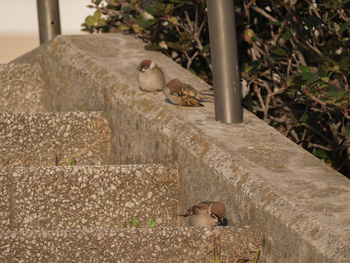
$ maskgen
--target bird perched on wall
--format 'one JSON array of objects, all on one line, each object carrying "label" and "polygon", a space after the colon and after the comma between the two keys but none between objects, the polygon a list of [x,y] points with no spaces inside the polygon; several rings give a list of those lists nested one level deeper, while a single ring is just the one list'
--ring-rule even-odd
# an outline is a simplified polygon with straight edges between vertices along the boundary
[{"label": "bird perched on wall", "polygon": [[176,105],[187,106],[196,106],[194,107],[205,106],[199,102],[203,101],[208,101],[213,102],[214,98],[204,94],[199,91],[190,85],[185,83],[184,83],[178,79],[173,79],[164,87],[163,92],[167,99],[171,102]]},{"label": "bird perched on wall", "polygon": [[138,73],[137,78],[140,89],[144,91],[153,92],[161,91],[164,87],[166,83],[166,81],[164,73],[160,67],[154,62],[151,60],[142,60],[138,68]]},{"label": "bird perched on wall", "polygon": [[223,225],[225,220],[226,210],[225,204],[221,202],[204,201],[196,204],[187,210],[186,214],[181,215],[179,216],[188,217],[188,224],[191,226],[214,226]]}]

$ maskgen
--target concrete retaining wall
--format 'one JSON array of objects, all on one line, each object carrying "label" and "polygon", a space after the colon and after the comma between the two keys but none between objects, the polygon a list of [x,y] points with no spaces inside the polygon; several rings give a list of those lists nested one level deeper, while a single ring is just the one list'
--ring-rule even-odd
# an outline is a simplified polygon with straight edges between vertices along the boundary
[{"label": "concrete retaining wall", "polygon": [[201,108],[179,108],[167,103],[162,93],[155,94],[142,94],[137,87],[136,68],[140,61],[147,58],[152,59],[164,69],[168,81],[174,78],[179,78],[199,89],[209,88],[205,83],[160,53],[145,51],[142,42],[133,37],[119,34],[108,34],[104,35],[74,36],[59,36],[52,42],[16,60],[16,62],[39,63],[42,68],[47,89],[46,108],[53,111],[92,110],[104,110],[111,125],[112,135],[111,163],[152,163],[176,161],[179,167],[180,183],[180,210],[184,210],[193,203],[204,200],[222,200],[228,205],[228,219],[231,224],[235,223],[250,224],[258,227],[261,231],[264,239],[263,262],[348,262],[350,254],[350,181],[340,174],[333,170],[247,111],[244,111],[244,123],[237,125],[225,125],[214,120],[214,105],[207,103]]}]

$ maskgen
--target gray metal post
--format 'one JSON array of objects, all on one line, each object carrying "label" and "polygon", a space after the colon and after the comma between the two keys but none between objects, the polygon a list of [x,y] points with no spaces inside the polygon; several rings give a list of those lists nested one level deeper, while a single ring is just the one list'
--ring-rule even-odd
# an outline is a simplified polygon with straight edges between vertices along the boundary
[{"label": "gray metal post", "polygon": [[216,120],[229,124],[242,122],[243,114],[241,103],[241,93],[239,73],[237,45],[235,21],[233,0],[207,0],[209,26],[210,44],[211,58],[213,70],[213,75],[215,102],[215,115]]},{"label": "gray metal post", "polygon": [[42,44],[51,41],[56,35],[61,34],[61,32],[59,10],[58,0],[37,0],[37,4],[38,18],[39,26],[40,44]]}]

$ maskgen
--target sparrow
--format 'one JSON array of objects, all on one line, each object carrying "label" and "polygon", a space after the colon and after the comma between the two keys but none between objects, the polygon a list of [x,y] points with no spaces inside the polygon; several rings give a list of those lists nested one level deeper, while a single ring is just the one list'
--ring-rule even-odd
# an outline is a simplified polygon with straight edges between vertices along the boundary
[{"label": "sparrow", "polygon": [[201,101],[209,101],[213,102],[214,98],[206,95],[202,93],[190,85],[185,83],[184,83],[178,79],[173,79],[163,88],[163,92],[167,99],[171,102],[176,105],[187,106],[192,106],[196,107],[205,106],[199,102]]},{"label": "sparrow", "polygon": [[181,215],[179,216],[188,217],[188,224],[191,226],[214,226],[223,225],[225,220],[226,208],[224,203],[215,201],[214,202],[210,201],[204,201],[196,204],[187,210],[186,214]]},{"label": "sparrow", "polygon": [[161,91],[164,87],[166,83],[166,81],[164,73],[160,67],[155,63],[151,60],[143,60],[140,64],[138,68],[137,67],[138,73],[137,78],[140,89],[144,91],[153,92]]}]

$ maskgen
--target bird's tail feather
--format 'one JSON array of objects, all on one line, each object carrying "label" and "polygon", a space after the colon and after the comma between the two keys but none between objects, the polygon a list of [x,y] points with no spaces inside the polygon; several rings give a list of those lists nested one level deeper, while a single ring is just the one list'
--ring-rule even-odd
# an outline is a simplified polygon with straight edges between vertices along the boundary
[{"label": "bird's tail feather", "polygon": [[184,217],[188,217],[190,215],[186,214],[179,214],[178,216]]},{"label": "bird's tail feather", "polygon": [[202,97],[204,98],[200,99],[203,101],[210,102],[214,102],[214,96],[210,96],[206,95]]}]

